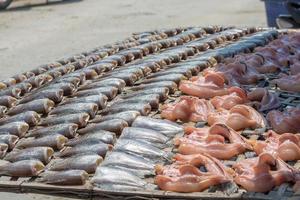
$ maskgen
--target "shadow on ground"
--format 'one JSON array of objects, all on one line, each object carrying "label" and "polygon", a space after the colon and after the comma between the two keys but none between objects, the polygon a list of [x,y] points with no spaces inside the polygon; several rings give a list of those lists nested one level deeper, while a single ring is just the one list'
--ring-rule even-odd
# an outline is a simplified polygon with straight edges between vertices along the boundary
[{"label": "shadow on ground", "polygon": [[45,0],[45,3],[34,3],[36,4],[28,3],[21,5],[15,6],[14,7],[12,2],[12,7],[8,7],[7,9],[2,11],[3,12],[20,11],[30,11],[32,8],[37,7],[43,7],[51,5],[51,6],[60,5],[68,4],[73,3],[81,2],[83,0],[49,0]]}]

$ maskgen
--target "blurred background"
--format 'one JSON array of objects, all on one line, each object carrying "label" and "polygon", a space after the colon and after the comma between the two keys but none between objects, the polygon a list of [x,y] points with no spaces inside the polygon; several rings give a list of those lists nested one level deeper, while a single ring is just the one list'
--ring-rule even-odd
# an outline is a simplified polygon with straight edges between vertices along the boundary
[{"label": "blurred background", "polygon": [[84,0],[50,1],[46,5],[46,0],[20,0],[14,2],[5,10],[0,12],[0,79],[7,78],[19,72],[27,71],[41,64],[44,64],[65,56],[72,55],[108,43],[123,39],[133,32],[143,31],[162,28],[185,26],[219,25],[266,26],[266,20],[264,2],[257,0],[190,0],[186,1],[182,0]]}]

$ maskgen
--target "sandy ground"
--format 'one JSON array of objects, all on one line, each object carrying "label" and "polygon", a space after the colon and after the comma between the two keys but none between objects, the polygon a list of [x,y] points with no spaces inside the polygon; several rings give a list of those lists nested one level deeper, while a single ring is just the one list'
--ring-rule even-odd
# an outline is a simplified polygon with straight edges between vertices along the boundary
[{"label": "sandy ground", "polygon": [[[81,52],[95,47],[122,39],[133,32],[169,27],[211,25],[211,24],[230,25],[253,26],[266,26],[263,1],[257,0],[168,0],[81,0],[53,1],[46,6],[45,0],[25,0],[12,3],[8,10],[0,13],[0,80],[8,77],[20,72],[26,71],[44,63],[50,62],[61,57]],[[30,200],[39,199],[60,200],[65,198],[29,194],[25,195],[4,193],[0,193],[0,199],[10,200],[15,199]]]}]

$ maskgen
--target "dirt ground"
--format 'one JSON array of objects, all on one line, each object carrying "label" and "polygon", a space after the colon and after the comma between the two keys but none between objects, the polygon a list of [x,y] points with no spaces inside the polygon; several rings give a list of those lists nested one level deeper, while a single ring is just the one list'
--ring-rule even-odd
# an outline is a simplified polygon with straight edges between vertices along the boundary
[{"label": "dirt ground", "polygon": [[[188,26],[196,26],[216,24],[223,25],[252,26],[266,26],[266,22],[263,2],[259,0],[170,0],[82,0],[52,1],[45,5],[46,0],[25,0],[15,2],[5,11],[0,13],[0,80],[11,76],[17,73],[23,72],[45,63],[50,62],[59,58],[81,52],[95,47],[122,39],[133,32],[169,27]],[[23,195],[18,194],[0,193],[0,199],[10,200],[14,199],[31,200],[39,199],[56,200],[60,200],[65,198],[29,194]]]}]

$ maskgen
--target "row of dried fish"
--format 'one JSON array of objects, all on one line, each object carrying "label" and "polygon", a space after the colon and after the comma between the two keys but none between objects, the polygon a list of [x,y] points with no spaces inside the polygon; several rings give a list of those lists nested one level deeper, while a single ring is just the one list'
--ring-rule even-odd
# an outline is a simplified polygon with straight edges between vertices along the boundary
[{"label": "row of dried fish", "polygon": [[[84,53],[46,65],[40,67],[24,74],[18,75],[12,78],[2,82],[1,85],[5,90],[0,93],[2,93],[15,95],[17,97],[22,94],[29,91],[34,87],[38,87],[43,84],[72,71],[85,67],[94,63],[96,64],[98,60],[102,59],[110,55],[117,54],[115,57],[118,58],[118,63],[120,64],[125,62],[129,62],[134,57],[132,56],[141,57],[150,53],[149,52],[153,50],[157,51],[161,47],[165,46],[165,44],[169,44],[171,42],[166,42],[160,43],[160,47],[154,47],[150,44],[155,44],[154,41],[166,39],[169,37],[176,36],[184,31],[198,34],[194,30],[184,29],[173,29],[173,34],[168,35],[164,32],[158,31],[146,34],[135,35],[135,39],[123,42],[120,42],[114,45],[107,45],[103,48],[98,48],[89,52]],[[208,28],[206,30],[218,31],[217,27]],[[11,87],[9,90],[5,89],[6,85]],[[204,28],[201,34],[205,33]],[[125,58],[120,56],[125,55],[127,56]],[[128,55],[128,49],[131,49]]]},{"label": "row of dried fish", "polygon": [[[65,141],[65,138],[59,137],[51,136],[47,138],[41,138],[37,141],[40,142],[42,143],[40,144],[42,144],[48,140],[46,139],[52,139],[53,143],[54,146],[51,147],[58,148],[62,148],[62,146],[58,147],[57,142],[56,144],[57,139],[59,141],[63,141],[61,142]],[[84,116],[75,116],[74,114],[74,117],[71,117],[72,119],[75,118],[75,120],[79,121],[81,120],[80,117],[82,117],[84,120],[83,121],[86,123],[88,119],[87,120],[87,116],[84,118]],[[34,140],[27,140],[22,142],[24,146],[28,146],[32,145]],[[64,122],[70,122],[68,121],[64,121],[59,118],[56,118],[53,123],[54,125],[56,121],[57,122],[61,123]],[[31,113],[26,112],[29,113],[26,115],[33,115],[32,111]],[[31,118],[27,116],[26,116],[26,118]],[[69,119],[69,117],[68,117],[64,119]],[[30,123],[33,125],[36,123]],[[22,144],[22,143],[20,143],[20,147]],[[42,124],[43,126],[43,121]],[[48,124],[49,125],[52,123]],[[29,120],[28,121],[29,123]]]},{"label": "row of dried fish", "polygon": [[[64,143],[66,142],[66,138],[62,136],[52,135],[44,137],[35,139],[25,139],[21,141],[18,145],[18,147],[31,147],[31,145],[35,146],[35,145],[39,146],[40,145],[44,146],[45,145],[45,141],[52,139],[58,143],[53,143],[47,142],[50,147],[52,143],[54,145],[51,147],[58,149],[62,148]],[[58,156],[70,156],[75,155],[81,153],[95,152],[104,156],[109,146],[110,145],[106,145],[107,148],[103,150],[102,146],[94,144],[94,145],[90,146],[80,147],[75,147],[66,149]],[[69,113],[69,114],[74,112],[76,113],[80,111],[81,112],[86,111],[86,109],[89,109],[89,106],[82,105],[84,110],[80,110],[80,108],[79,107],[79,111],[75,109],[73,100],[69,101],[69,102],[73,103],[71,107],[63,104],[69,104],[64,102],[61,104],[65,105],[60,108],[59,107],[51,111],[49,114],[64,114]],[[104,106],[107,100],[108,99],[104,97],[103,91],[97,91],[93,92],[93,91],[86,92],[84,88],[82,88],[83,92],[79,91],[78,90],[78,94],[76,93],[73,95],[76,96],[79,94],[79,96],[92,95],[97,95],[98,99],[96,99],[97,103],[99,102],[99,94],[100,96],[100,101],[99,105]],[[124,81],[115,78],[112,82],[107,79],[106,81],[107,85],[111,84],[115,85],[117,79],[117,85],[120,86],[120,90],[125,87],[124,86]],[[33,135],[38,134],[43,134],[46,132],[41,128],[37,129]],[[62,88],[69,93],[67,94],[72,94],[70,88],[66,87]],[[72,129],[72,133],[68,132],[63,132],[69,135],[72,134],[77,127],[73,127]],[[107,88],[108,93],[106,95],[111,97],[112,99],[116,94],[116,93],[112,96],[109,94],[111,93]],[[95,114],[95,110],[92,109],[91,112],[86,112],[90,114],[90,115]],[[42,125],[46,124],[50,125],[48,124],[50,123],[45,121],[40,124]],[[81,101],[85,101],[88,99],[86,98],[81,100]],[[79,99],[79,102],[80,98],[76,98],[75,102]],[[53,129],[58,128],[54,126],[53,126],[52,125]],[[59,122],[56,119],[56,122],[60,123],[62,123],[61,121]],[[89,98],[93,101],[96,101],[92,98]],[[104,80],[101,85],[106,82],[105,81]],[[103,97],[101,98],[102,93]],[[56,123],[52,121],[54,124]],[[45,129],[49,129],[49,127]],[[88,120],[87,118],[86,121]],[[90,129],[89,132],[91,131]]]},{"label": "row of dried fish", "polygon": [[[106,46],[96,48],[88,52],[84,52],[80,54],[72,56],[68,58],[61,59],[55,62],[49,64],[43,65],[35,69],[30,71],[13,77],[4,81],[1,81],[1,89],[5,88],[5,87],[14,85],[14,84],[22,82],[27,79],[31,77],[39,75],[52,70],[56,68],[61,67],[64,65],[76,63],[77,62],[81,65],[86,65],[80,63],[92,59],[91,63],[95,61],[110,55],[114,54],[119,51],[130,48],[134,46],[138,43],[139,44],[143,44],[157,40],[165,39],[165,38],[176,35],[180,33],[186,29],[180,28],[176,29],[172,29],[159,31],[147,32],[136,34],[131,37],[119,42],[117,42],[111,45],[104,45]],[[98,55],[101,58],[93,58]]]},{"label": "row of dried fish", "polygon": [[[105,122],[105,121],[101,123],[93,125],[90,126],[80,130],[78,132],[82,134],[82,133],[86,133],[88,136],[92,130],[96,131],[100,129],[108,129],[112,131],[119,132],[117,131],[121,132],[124,127],[122,124],[122,123],[121,119],[117,120],[116,119]],[[135,111],[135,114],[134,111],[130,111],[131,108],[127,106],[124,106],[124,109],[129,109],[129,111],[125,112],[122,113],[127,115],[123,115],[129,117],[131,121],[138,115]],[[124,84],[120,84],[119,82],[118,86],[123,86],[118,90],[122,89]],[[115,128],[111,129],[112,127],[116,127],[115,126],[120,129],[116,130]],[[84,85],[83,88],[84,91],[86,89]],[[120,110],[116,110],[116,112],[119,112]],[[72,152],[72,148],[71,150],[70,148],[70,152]],[[94,149],[88,149],[91,151]],[[73,150],[75,149],[76,151],[76,146]],[[110,124],[114,124],[115,125],[110,125]],[[119,105],[118,103],[117,107]],[[68,154],[69,153],[65,154],[68,155]],[[139,78],[141,78],[140,76]],[[109,80],[108,78],[107,80]],[[88,89],[90,88],[86,88]],[[120,109],[120,107],[118,108]],[[82,149],[81,151],[83,151]],[[108,116],[109,118],[109,115]],[[127,124],[126,125],[127,127]]]},{"label": "row of dried fish", "polygon": [[[90,151],[90,149],[89,148],[83,149],[80,147],[76,148],[70,148],[74,150],[68,151],[71,152],[71,155],[75,152],[75,154],[78,154],[79,151],[82,151],[87,150],[85,151]],[[91,131],[92,129],[91,128],[87,131]],[[64,119],[62,118],[60,119],[59,119],[56,121]],[[78,149],[80,150],[78,151],[75,150]],[[80,177],[84,177],[86,176],[82,176]],[[39,132],[41,133],[44,131]],[[141,96],[143,94],[142,92]],[[24,152],[26,150],[25,148]],[[69,153],[68,155],[70,155]],[[74,116],[75,118],[75,115]]]},{"label": "row of dried fish", "polygon": [[124,128],[122,133],[114,147],[113,151],[107,155],[105,159],[97,169],[92,181],[93,184],[102,189],[111,190],[134,190],[153,189],[155,186],[142,179],[148,176],[154,175],[154,170],[155,164],[169,160],[171,156],[166,150],[170,144],[168,144],[174,136],[183,133],[183,128],[175,123],[170,122],[163,120],[140,116],[134,120],[131,127]]}]

